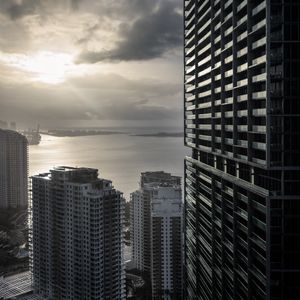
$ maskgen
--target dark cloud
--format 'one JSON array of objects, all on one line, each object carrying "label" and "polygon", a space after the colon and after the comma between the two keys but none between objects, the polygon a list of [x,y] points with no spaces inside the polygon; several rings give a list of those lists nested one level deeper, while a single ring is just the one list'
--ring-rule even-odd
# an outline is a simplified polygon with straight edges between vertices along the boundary
[{"label": "dark cloud", "polygon": [[81,0],[71,0],[71,5],[74,10],[78,10],[81,2],[83,1]]},{"label": "dark cloud", "polygon": [[96,63],[100,61],[122,61],[147,60],[160,57],[171,49],[180,45],[182,41],[182,17],[178,10],[178,3],[176,2],[164,0],[151,8],[146,15],[145,13],[130,24],[121,24],[119,33],[120,39],[116,44],[115,48],[111,50],[104,50],[97,52],[87,51],[83,51],[78,58],[78,63]]},{"label": "dark cloud", "polygon": [[52,8],[59,8],[63,12],[67,11],[70,7],[74,10],[78,10],[80,8],[80,4],[84,2],[84,0],[0,0],[0,13],[7,15],[13,20],[21,18],[28,15],[33,15],[35,14],[47,17],[50,12],[52,12]]},{"label": "dark cloud", "polygon": [[9,16],[10,18],[14,20],[30,14],[34,14],[36,10],[41,4],[41,0],[25,0],[21,1],[7,0],[1,0],[0,3],[0,11],[5,14]]},{"label": "dark cloud", "polygon": [[[53,26],[55,23],[55,15],[65,15],[67,21],[70,15],[79,15],[88,12],[93,15],[92,20],[85,28],[78,28],[78,32],[82,32],[81,36],[72,37],[73,41],[77,42],[77,46],[80,46],[78,60],[79,63],[95,63],[101,61],[135,61],[148,60],[162,56],[167,52],[179,46],[182,41],[182,16],[180,12],[179,0],[50,0],[0,0],[0,15],[6,15],[13,21],[20,19],[25,16],[33,15],[38,16],[40,21],[47,20],[42,26]],[[31,23],[14,22],[23,30]],[[101,36],[105,36],[104,47],[101,45]],[[90,50],[90,45],[95,49],[104,48],[100,50]],[[62,33],[64,30],[64,24],[60,24]],[[59,36],[59,32],[56,27],[55,35]],[[21,48],[24,43],[20,43]],[[115,45],[112,49],[110,45]],[[34,31],[33,27],[30,31]]]}]

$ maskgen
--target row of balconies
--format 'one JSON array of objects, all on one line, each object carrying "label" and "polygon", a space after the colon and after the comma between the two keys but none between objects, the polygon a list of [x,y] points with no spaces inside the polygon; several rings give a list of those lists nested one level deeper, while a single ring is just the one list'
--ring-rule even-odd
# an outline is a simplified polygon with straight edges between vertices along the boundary
[{"label": "row of balconies", "polygon": [[[187,93],[191,93],[195,91],[196,88],[202,88],[203,91],[205,86],[207,90],[210,90],[212,83],[211,77],[206,79],[207,75],[212,69],[208,68],[198,73],[199,82],[197,86],[194,84],[195,80],[195,75],[188,75],[185,84]],[[247,78],[243,78],[236,82],[238,83],[234,87],[232,81],[225,85],[225,91],[230,91],[236,88],[245,87],[249,84]],[[254,74],[252,77],[252,83],[256,83],[263,82],[267,80],[267,75],[264,71],[263,73]],[[217,94],[221,92],[221,86],[218,87],[217,84],[221,78],[221,74],[214,75],[214,86],[216,86],[213,92]],[[230,79],[233,75],[233,69],[224,72],[224,79]],[[282,72],[277,72],[270,75],[274,78],[282,77]],[[247,68],[247,63],[240,66],[242,71],[245,68]],[[258,94],[258,92],[253,93],[255,98]],[[204,79],[200,80],[203,75]],[[187,72],[189,72],[189,68],[188,70]],[[205,96],[205,94],[202,95]]]},{"label": "row of balconies", "polygon": [[[212,112],[207,113],[203,113],[199,112],[201,113],[197,113],[197,118],[200,119],[209,119],[214,118],[214,119],[223,117],[221,112],[210,113]],[[252,109],[252,116],[257,117],[266,117],[266,108],[256,108]],[[239,118],[248,117],[248,110],[246,109],[244,110],[238,110],[237,113],[237,117]],[[224,114],[224,118],[233,118],[233,111],[225,111]],[[186,119],[189,120],[195,120],[196,118],[196,114],[186,114]],[[255,129],[264,129],[261,127],[255,127]],[[239,129],[245,129],[245,127],[239,127]],[[246,126],[244,125],[243,125],[241,126]]]},{"label": "row of balconies", "polygon": [[[210,37],[212,33],[208,30],[208,33],[203,33],[209,29],[208,25],[211,23],[209,19],[202,27],[198,32],[202,34],[202,38],[197,41],[197,46],[201,46],[201,49],[205,48],[205,41],[209,43],[208,37]],[[185,45],[187,49],[196,43],[196,41],[191,33],[194,33],[196,29],[193,25],[186,33],[186,41]],[[264,19],[252,26],[252,31],[250,34],[257,33],[257,31],[263,29],[266,24],[266,20]],[[229,18],[222,23],[223,27],[224,35],[225,37],[231,35],[234,29],[232,25],[226,29],[224,27],[224,23],[232,17],[230,13],[226,18]],[[246,30],[237,36],[237,43],[241,42],[249,36],[252,40],[253,38]],[[230,41],[220,49],[215,51],[215,56],[217,56],[223,51],[232,47],[234,42]],[[265,44],[265,40],[261,39],[262,40],[254,41],[252,45],[252,49],[254,49]],[[219,35],[214,39],[214,45],[218,44],[221,40],[220,38],[221,34],[217,34]],[[222,22],[219,22],[214,29],[216,32],[220,27]],[[278,38],[282,33],[274,33],[274,38]],[[200,56],[205,50],[203,52],[199,52]],[[263,30],[260,34],[264,34]],[[242,57],[242,54],[238,55]]]},{"label": "row of balconies", "polygon": [[[209,42],[207,45],[202,47],[200,51],[197,54],[198,57],[204,56],[198,65],[201,69],[201,66],[206,69],[207,69],[208,58],[210,55],[211,44]],[[186,65],[191,65],[195,62],[196,57],[194,53],[195,47],[189,48],[189,44],[193,41],[192,37],[185,46],[190,49],[186,51],[186,57],[189,57],[186,62]],[[225,50],[232,48],[232,41],[225,45],[225,49],[220,48],[214,51],[214,62],[222,52],[224,57],[226,54]],[[265,46],[266,40],[264,36],[262,39],[255,41],[252,45],[252,50],[262,46]],[[237,51],[237,57],[242,58],[248,54],[248,48],[246,47]],[[229,51],[229,55],[224,58],[224,63],[227,64],[233,62],[233,56]],[[253,64],[265,62],[265,57],[263,55],[261,59],[253,58]],[[221,66],[221,61],[217,61],[213,67],[214,69]],[[191,68],[187,70],[186,74],[190,73],[195,69]],[[246,69],[246,64],[238,71],[240,72]],[[193,55],[190,58],[189,55]],[[207,53],[207,55],[203,55]]]}]

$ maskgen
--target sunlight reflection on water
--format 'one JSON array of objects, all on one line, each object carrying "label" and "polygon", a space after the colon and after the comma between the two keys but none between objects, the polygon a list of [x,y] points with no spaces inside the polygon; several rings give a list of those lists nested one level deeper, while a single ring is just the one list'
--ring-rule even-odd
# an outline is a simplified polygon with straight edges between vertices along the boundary
[{"label": "sunlight reflection on water", "polygon": [[91,167],[99,169],[100,177],[111,179],[115,187],[124,193],[126,200],[129,200],[129,193],[138,188],[139,174],[144,171],[161,170],[171,172],[175,175],[183,176],[184,172],[184,156],[188,154],[188,149],[183,146],[183,138],[166,137],[168,138],[131,136],[126,134],[116,134],[114,135],[91,136],[71,137],[55,137],[46,135],[42,135],[42,140],[39,146],[30,146],[29,150],[30,168],[30,175],[35,175],[42,172],[47,172],[51,167],[61,165]]}]

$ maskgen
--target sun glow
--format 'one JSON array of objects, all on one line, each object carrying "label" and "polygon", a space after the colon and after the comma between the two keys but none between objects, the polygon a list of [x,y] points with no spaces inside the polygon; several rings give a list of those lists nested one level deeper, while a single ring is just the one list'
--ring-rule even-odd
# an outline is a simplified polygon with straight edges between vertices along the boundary
[{"label": "sun glow", "polygon": [[49,52],[43,51],[36,54],[30,55],[18,54],[4,55],[0,55],[0,61],[4,62],[7,66],[13,67],[22,71],[28,80],[38,82],[49,84],[58,84],[64,82],[68,77],[77,76],[81,76],[90,71],[83,65],[78,65],[73,62],[74,57],[71,54],[54,52]]},{"label": "sun glow", "polygon": [[20,67],[24,70],[33,74],[32,75],[34,80],[50,84],[55,84],[60,83],[64,81],[67,75],[73,73],[75,67],[71,55],[63,53],[41,52],[33,56],[29,57],[20,63]]}]

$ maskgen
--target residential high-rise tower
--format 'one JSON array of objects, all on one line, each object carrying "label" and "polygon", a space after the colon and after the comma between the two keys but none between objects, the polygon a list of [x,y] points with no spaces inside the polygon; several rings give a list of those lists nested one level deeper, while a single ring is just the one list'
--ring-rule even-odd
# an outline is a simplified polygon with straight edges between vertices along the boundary
[{"label": "residential high-rise tower", "polygon": [[152,299],[182,299],[182,279],[183,271],[182,267],[183,259],[183,207],[181,191],[180,178],[164,172],[146,172],[141,174],[141,186],[139,190],[131,194],[131,237],[133,260],[135,267],[151,279],[152,292]]},{"label": "residential high-rise tower", "polygon": [[300,297],[300,150],[300,2],[284,0],[255,0],[233,1],[189,0],[184,2],[185,49],[185,144],[192,149],[191,156],[186,158],[185,202],[186,206],[186,259],[187,299],[295,299]]},{"label": "residential high-rise tower", "polygon": [[49,173],[32,176],[32,191],[30,207],[32,222],[30,235],[31,241],[31,262],[34,290],[37,294],[50,299],[125,299],[125,268],[123,256],[123,233],[124,211],[124,200],[121,193],[113,188],[111,180],[99,179],[97,169],[62,167],[52,169]]},{"label": "residential high-rise tower", "polygon": [[0,208],[17,208],[26,207],[28,203],[27,180],[28,182],[28,144],[26,138],[22,135],[14,131],[8,130],[0,130]]}]

